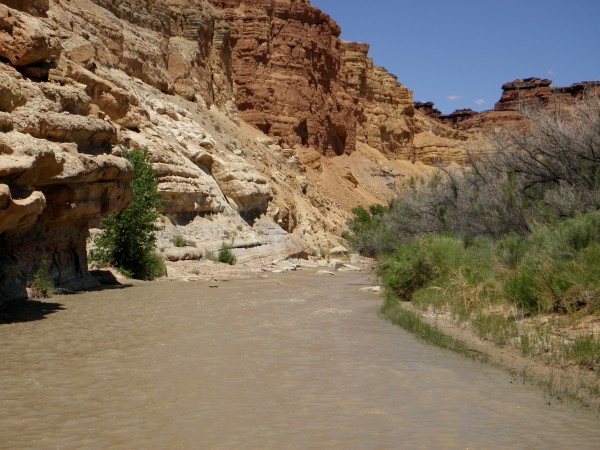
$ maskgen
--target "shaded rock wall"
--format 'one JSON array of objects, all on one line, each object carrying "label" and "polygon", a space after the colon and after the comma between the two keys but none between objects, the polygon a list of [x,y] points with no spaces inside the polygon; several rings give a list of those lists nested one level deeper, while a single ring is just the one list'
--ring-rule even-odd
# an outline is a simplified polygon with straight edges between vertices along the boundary
[{"label": "shaded rock wall", "polygon": [[[128,183],[132,176],[131,168],[126,161],[105,153],[111,142],[116,141],[116,130],[111,124],[85,114],[90,108],[90,99],[81,87],[57,85],[29,80],[8,65],[0,64],[0,82],[4,96],[0,110],[3,131],[0,135],[0,304],[7,300],[26,297],[25,286],[45,258],[49,262],[53,281],[60,284],[75,282],[83,286],[93,282],[88,276],[86,246],[89,220],[98,219],[101,215],[123,209],[132,198]],[[73,98],[77,99],[78,110],[67,111]],[[24,51],[24,55],[33,63],[39,61]]]}]

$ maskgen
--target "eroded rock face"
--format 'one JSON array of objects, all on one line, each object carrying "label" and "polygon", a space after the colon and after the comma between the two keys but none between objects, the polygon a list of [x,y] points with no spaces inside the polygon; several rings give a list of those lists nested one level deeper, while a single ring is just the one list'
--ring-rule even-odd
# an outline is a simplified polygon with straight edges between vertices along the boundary
[{"label": "eroded rock face", "polygon": [[89,220],[96,220],[103,214],[123,209],[132,200],[128,183],[132,176],[130,165],[124,160],[108,154],[117,137],[116,129],[111,123],[91,115],[90,98],[81,86],[73,83],[61,85],[47,81],[52,69],[62,57],[58,31],[44,20],[50,3],[44,1],[30,2],[9,1],[0,5],[0,21],[3,29],[11,32],[0,33],[0,53],[9,63],[0,63],[0,228],[0,304],[8,300],[26,297],[25,286],[44,259],[48,261],[53,281],[60,284],[76,281],[85,284],[91,282],[87,272],[86,241]]},{"label": "eroded rock face", "polygon": [[[4,4],[0,4],[0,51],[0,57],[4,58],[16,67],[25,68],[31,65],[33,70],[37,66],[43,72],[43,68],[53,63],[59,56],[61,49],[60,39],[56,32],[43,21],[26,13],[8,7]],[[26,10],[31,9],[25,6],[26,2],[14,2]]]},{"label": "eroded rock face", "polygon": [[228,28],[208,0],[160,0],[149,2],[142,0],[119,2],[111,0],[79,1],[80,9],[71,11],[76,22],[75,34],[86,37],[94,49],[96,58],[104,64],[112,68],[117,68],[169,94],[178,94],[192,101],[198,94],[206,101],[224,105],[233,101],[232,83],[229,64],[230,57]]},{"label": "eroded rock face", "polygon": [[[40,265],[42,259],[46,259],[51,269],[50,275],[55,283],[62,284],[77,280],[84,285],[91,282],[87,270],[86,241],[89,220],[98,219],[101,215],[123,209],[131,201],[131,193],[128,184],[132,176],[131,167],[126,161],[111,155],[93,156],[78,152],[74,143],[54,143],[16,131],[0,134],[0,303],[12,299],[26,297],[25,286]],[[68,140],[68,129],[64,135]]]},{"label": "eroded rock face", "polygon": [[414,110],[411,91],[398,82],[397,78],[383,68],[375,66],[372,59],[368,57],[369,45],[361,43],[343,42],[342,46],[344,62],[344,69],[343,73],[346,90],[351,95],[356,106],[357,128],[356,136],[358,140],[389,155],[404,159],[410,159],[414,150],[411,144],[415,133]]},{"label": "eroded rock face", "polygon": [[277,140],[281,145],[290,146],[297,144],[313,147],[325,154],[338,155],[352,152],[355,147],[355,117],[351,99],[341,85],[342,58],[339,26],[328,16],[305,1],[276,0],[272,1],[256,0],[210,0],[214,5],[222,8],[224,18],[229,25],[232,54],[232,71],[237,91],[236,104],[242,118]]},{"label": "eroded rock face", "polygon": [[22,11],[35,16],[41,16],[45,17],[50,5],[50,0],[4,0],[3,3],[10,8]]}]

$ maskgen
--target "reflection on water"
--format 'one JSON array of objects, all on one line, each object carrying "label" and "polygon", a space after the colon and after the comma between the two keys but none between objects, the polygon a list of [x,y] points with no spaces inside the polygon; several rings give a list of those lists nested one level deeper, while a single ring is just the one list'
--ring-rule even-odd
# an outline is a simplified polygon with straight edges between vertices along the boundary
[{"label": "reflection on water", "polygon": [[387,448],[599,448],[600,430],[597,419],[561,404],[550,406],[537,389],[514,382],[506,373],[423,344],[377,317],[378,297],[357,290],[368,281],[368,275],[344,274],[326,278],[307,273],[295,273],[221,283],[218,289],[208,289],[208,283],[151,283],[120,290],[95,292],[52,299],[64,308],[37,321],[0,325],[0,448],[141,448],[228,449],[257,448],[329,448],[350,449]]}]

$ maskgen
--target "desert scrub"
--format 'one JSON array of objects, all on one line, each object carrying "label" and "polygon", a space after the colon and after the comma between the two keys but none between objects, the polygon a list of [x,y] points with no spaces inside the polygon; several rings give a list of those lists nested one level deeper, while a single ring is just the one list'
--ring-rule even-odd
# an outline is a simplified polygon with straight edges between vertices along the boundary
[{"label": "desert scrub", "polygon": [[176,235],[171,239],[172,244],[176,247],[184,247],[188,245],[188,241],[184,238],[182,236]]},{"label": "desert scrub", "polygon": [[227,244],[223,243],[221,247],[217,253],[207,250],[204,253],[204,258],[211,261],[216,262],[232,265],[236,264],[237,259],[233,253],[231,246]]},{"label": "desert scrub", "polygon": [[464,246],[461,240],[449,237],[436,235],[425,235],[408,244],[400,244],[395,252],[383,258],[378,270],[386,288],[402,300],[411,300],[412,295],[418,290],[429,285],[429,283],[444,276],[452,269],[459,266],[460,262],[464,255]]},{"label": "desert scrub", "polygon": [[47,256],[44,256],[40,261],[38,268],[33,274],[32,279],[28,284],[29,294],[31,298],[47,298],[55,294],[56,290],[54,284],[50,278],[49,271],[49,264]]},{"label": "desert scrub", "polygon": [[[436,311],[472,328],[479,336],[500,346],[513,346],[527,356],[533,356],[552,364],[573,363],[585,368],[597,368],[594,352],[598,350],[598,336],[577,336],[565,344],[563,329],[567,323],[571,327],[600,311],[600,233],[596,233],[599,212],[595,211],[549,225],[536,227],[530,236],[523,237],[511,235],[502,239],[478,238],[467,243],[458,238],[435,234],[422,235],[410,243],[401,245],[393,254],[381,256],[378,271],[388,294],[397,300],[412,302],[418,311]],[[548,320],[550,314],[554,319]]]},{"label": "desert scrub", "polygon": [[223,244],[218,253],[217,257],[217,261],[221,263],[230,264],[228,265],[233,265],[237,262],[237,258],[235,256],[232,251],[231,246],[227,245],[228,244]]},{"label": "desert scrub", "polygon": [[132,150],[122,149],[122,156],[132,164],[134,172],[134,178],[131,184],[133,195],[133,201],[127,209],[104,217],[102,233],[95,239],[95,248],[90,254],[90,260],[101,265],[112,265],[128,276],[139,279],[150,280],[165,274],[166,268],[163,259],[156,252],[156,233],[158,229],[159,209],[162,203],[157,191],[157,174],[148,161],[146,150]]}]

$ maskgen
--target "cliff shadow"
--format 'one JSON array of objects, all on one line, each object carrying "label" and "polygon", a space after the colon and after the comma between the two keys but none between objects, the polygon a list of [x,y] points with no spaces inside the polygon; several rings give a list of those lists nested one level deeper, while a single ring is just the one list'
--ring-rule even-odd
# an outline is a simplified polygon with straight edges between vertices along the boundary
[{"label": "cliff shadow", "polygon": [[52,314],[65,309],[62,304],[58,303],[34,300],[23,300],[21,301],[15,301],[11,302],[0,311],[0,325],[7,324],[29,322],[41,320]]}]

